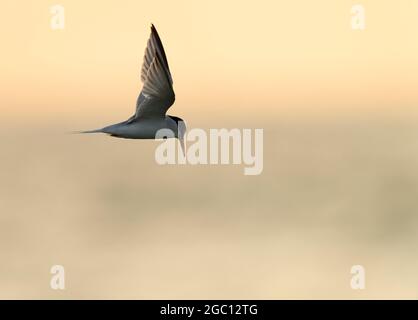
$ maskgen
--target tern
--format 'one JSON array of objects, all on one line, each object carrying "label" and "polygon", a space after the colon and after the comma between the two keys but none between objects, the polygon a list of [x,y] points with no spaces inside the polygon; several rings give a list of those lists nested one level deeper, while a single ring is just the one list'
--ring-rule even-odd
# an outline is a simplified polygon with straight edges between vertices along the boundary
[{"label": "tern", "polygon": [[125,121],[94,130],[84,131],[80,133],[104,133],[114,137],[132,139],[155,139],[157,132],[161,129],[170,129],[174,134],[173,138],[177,138],[180,142],[184,154],[184,137],[186,129],[185,123],[181,118],[174,116],[166,115],[167,111],[175,101],[175,94],[173,88],[173,83],[166,56],[161,40],[154,25],[152,23],[150,36],[145,51],[141,72],[141,80],[143,83],[143,87],[137,99],[135,114]]}]

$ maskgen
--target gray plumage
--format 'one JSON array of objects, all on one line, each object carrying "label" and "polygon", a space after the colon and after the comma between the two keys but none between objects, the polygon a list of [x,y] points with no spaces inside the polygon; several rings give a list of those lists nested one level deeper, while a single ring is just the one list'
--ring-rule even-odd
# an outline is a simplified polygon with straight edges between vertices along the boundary
[{"label": "gray plumage", "polygon": [[141,80],[143,83],[143,87],[137,99],[135,114],[125,121],[94,130],[84,131],[81,133],[105,133],[115,137],[133,139],[154,139],[158,130],[163,129],[169,129],[174,132],[175,138],[179,139],[183,148],[183,137],[185,133],[185,125],[183,120],[177,117],[166,115],[166,113],[175,100],[175,96],[173,88],[173,83],[166,56],[161,40],[154,25],[151,25],[151,34],[145,51],[141,73]]}]

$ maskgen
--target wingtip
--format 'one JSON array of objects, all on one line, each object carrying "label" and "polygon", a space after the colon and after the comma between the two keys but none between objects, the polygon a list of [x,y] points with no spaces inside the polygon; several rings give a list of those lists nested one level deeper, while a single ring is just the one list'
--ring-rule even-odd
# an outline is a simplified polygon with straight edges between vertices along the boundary
[{"label": "wingtip", "polygon": [[151,32],[154,36],[159,38],[158,32],[154,24],[152,22],[151,25]]}]

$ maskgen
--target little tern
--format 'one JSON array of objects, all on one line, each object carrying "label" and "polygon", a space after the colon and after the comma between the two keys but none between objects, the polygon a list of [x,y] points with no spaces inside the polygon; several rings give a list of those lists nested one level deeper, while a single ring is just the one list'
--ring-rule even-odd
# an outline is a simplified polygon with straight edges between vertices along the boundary
[{"label": "little tern", "polygon": [[141,72],[141,80],[143,83],[143,87],[137,99],[135,114],[125,121],[94,130],[84,131],[80,133],[105,133],[115,137],[131,139],[155,139],[158,130],[163,129],[170,129],[174,134],[174,138],[178,138],[184,153],[184,136],[186,129],[184,121],[180,118],[175,116],[166,115],[166,113],[175,100],[175,94],[173,88],[173,83],[166,56],[161,40],[153,23],[151,26],[151,34],[146,47]]}]

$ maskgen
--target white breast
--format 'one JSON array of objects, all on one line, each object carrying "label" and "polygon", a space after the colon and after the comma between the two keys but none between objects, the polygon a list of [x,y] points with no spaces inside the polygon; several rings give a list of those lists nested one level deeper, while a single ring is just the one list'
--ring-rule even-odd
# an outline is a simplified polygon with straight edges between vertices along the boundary
[{"label": "white breast", "polygon": [[123,138],[140,139],[155,139],[156,134],[158,130],[163,129],[170,129],[175,133],[177,129],[176,123],[168,117],[164,118],[158,119],[153,118],[149,119],[143,118],[133,122],[126,124],[122,123],[117,125],[111,126],[107,128],[106,132],[115,136]]}]

